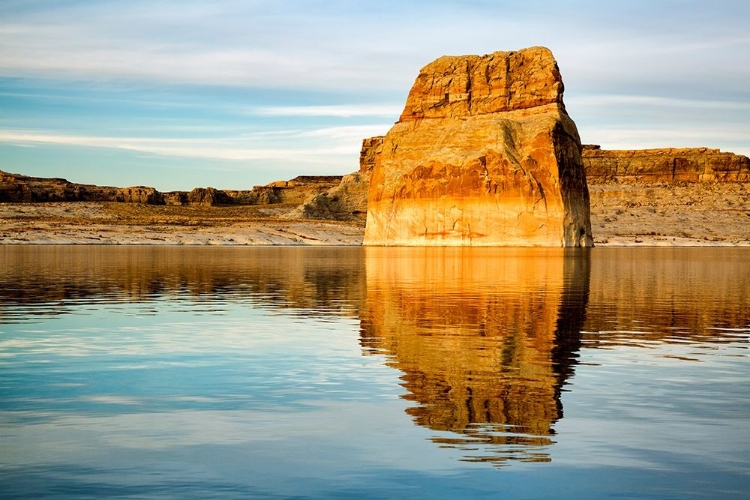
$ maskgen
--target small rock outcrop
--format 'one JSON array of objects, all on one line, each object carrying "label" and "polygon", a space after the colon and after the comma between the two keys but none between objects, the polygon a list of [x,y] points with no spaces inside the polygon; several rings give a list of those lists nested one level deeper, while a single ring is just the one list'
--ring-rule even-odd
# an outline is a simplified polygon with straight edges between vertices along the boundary
[{"label": "small rock outcrop", "polygon": [[312,219],[351,220],[361,220],[366,217],[370,176],[380,153],[384,138],[383,136],[370,137],[363,140],[360,156],[360,167],[358,171],[343,177],[338,185],[320,194],[315,195],[307,199],[300,209],[290,216]]},{"label": "small rock outcrop", "polygon": [[750,159],[744,156],[709,148],[674,148],[631,150],[603,150],[597,145],[584,145],[582,156],[588,182],[594,184],[613,182],[625,183],[724,182],[750,182]]},{"label": "small rock outcrop", "polygon": [[342,176],[331,175],[333,176],[298,176],[288,181],[280,181],[272,183],[266,186],[257,186],[252,189],[260,195],[265,190],[270,190],[268,197],[270,203],[281,203],[301,205],[312,196],[320,194],[332,188],[342,181]]},{"label": "small rock outcrop", "polygon": [[593,244],[590,227],[588,190],[581,160],[581,146],[576,126],[567,114],[562,100],[563,84],[555,59],[547,48],[535,47],[514,52],[498,52],[483,56],[444,56],[424,67],[414,83],[401,116],[385,137],[370,179],[365,245],[589,246]]},{"label": "small rock outcrop", "polygon": [[[109,199],[114,198],[113,201],[130,203],[153,204],[163,204],[164,202],[162,193],[152,187],[140,186],[135,187],[121,188],[102,188],[102,198]],[[108,191],[112,189],[116,190],[115,191],[113,198]]]}]

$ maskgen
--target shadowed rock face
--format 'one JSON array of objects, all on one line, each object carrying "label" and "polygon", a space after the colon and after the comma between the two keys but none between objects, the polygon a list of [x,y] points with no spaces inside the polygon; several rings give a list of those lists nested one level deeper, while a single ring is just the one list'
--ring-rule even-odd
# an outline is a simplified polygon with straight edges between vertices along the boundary
[{"label": "shadowed rock face", "polygon": [[555,60],[547,48],[535,47],[515,52],[499,52],[484,56],[442,57],[422,69],[410,93],[400,120],[386,135],[370,180],[367,222],[364,244],[368,245],[503,246],[592,246],[588,191],[580,154],[580,141],[576,127],[565,111],[562,101],[563,84]]},{"label": "shadowed rock face", "polygon": [[709,148],[671,148],[636,150],[603,150],[597,145],[585,145],[582,156],[587,178],[590,184],[613,182],[625,183],[722,182],[750,182],[750,159],[744,156]]}]

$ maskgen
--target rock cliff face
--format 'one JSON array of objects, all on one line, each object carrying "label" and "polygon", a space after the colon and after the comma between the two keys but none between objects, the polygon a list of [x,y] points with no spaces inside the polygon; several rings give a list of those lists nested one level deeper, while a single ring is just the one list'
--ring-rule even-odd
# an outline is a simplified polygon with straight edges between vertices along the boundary
[{"label": "rock cliff face", "polygon": [[556,62],[548,48],[536,47],[515,52],[498,52],[484,56],[441,57],[422,69],[408,96],[404,112],[385,138],[370,180],[365,245],[589,246],[593,244],[590,227],[588,190],[581,160],[580,141],[576,127],[565,111],[562,99],[563,85]]},{"label": "rock cliff face", "polygon": [[310,197],[327,191],[335,186],[342,181],[342,176],[299,176],[287,181],[280,181],[272,183],[266,186],[257,186],[252,189],[262,197],[264,191],[269,190],[274,194],[269,193],[269,203],[278,203],[301,204]]},{"label": "rock cliff face", "polygon": [[363,139],[362,148],[361,147],[359,166],[360,164],[359,172],[366,175],[368,179],[372,172],[379,156],[382,151],[382,147],[385,137],[383,136],[374,136],[374,137]]},{"label": "rock cliff face", "polygon": [[633,150],[603,150],[597,145],[585,145],[583,149],[583,162],[588,182],[592,184],[611,182],[629,183],[718,182],[750,182],[750,159],[744,156],[709,148],[676,148]]},{"label": "rock cliff face", "polygon": [[747,222],[750,214],[750,161],[747,157],[708,148],[670,148],[639,150],[603,150],[596,146],[583,146],[583,160],[591,197],[591,217],[597,244],[624,245],[746,245],[750,240],[750,227]]}]

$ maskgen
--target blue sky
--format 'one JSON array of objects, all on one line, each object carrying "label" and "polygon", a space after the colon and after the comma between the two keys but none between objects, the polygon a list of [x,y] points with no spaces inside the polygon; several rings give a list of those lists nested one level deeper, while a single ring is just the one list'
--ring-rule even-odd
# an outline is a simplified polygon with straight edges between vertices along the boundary
[{"label": "blue sky", "polygon": [[443,54],[481,54],[542,44],[553,49],[566,85],[565,103],[585,142],[612,148],[682,147],[709,146],[750,156],[750,1],[601,1],[368,1],[222,0],[207,1],[101,0],[96,1],[2,0],[0,4],[0,170],[107,185],[149,185],[165,191],[203,186],[240,189],[305,174],[342,174],[356,170],[362,138],[385,133],[398,117],[419,68]]}]

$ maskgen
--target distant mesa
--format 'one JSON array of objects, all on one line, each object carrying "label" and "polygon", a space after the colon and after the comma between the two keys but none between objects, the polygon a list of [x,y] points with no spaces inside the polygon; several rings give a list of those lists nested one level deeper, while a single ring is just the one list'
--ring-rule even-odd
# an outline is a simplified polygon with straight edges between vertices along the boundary
[{"label": "distant mesa", "polygon": [[444,56],[423,67],[409,94],[402,116],[386,135],[370,180],[367,221],[364,241],[365,245],[489,246],[592,246],[588,191],[581,158],[581,144],[575,124],[566,113],[562,98],[564,88],[557,64],[550,50],[541,46],[513,52],[498,52],[483,56]]},{"label": "distant mesa", "polygon": [[45,202],[68,201],[105,201],[152,204],[163,202],[162,194],[151,187],[140,186],[124,188],[78,184],[59,178],[39,178],[0,171],[0,202]]},{"label": "distant mesa", "polygon": [[588,182],[594,184],[613,182],[626,183],[670,183],[683,182],[688,183],[711,182],[750,182],[750,159],[744,156],[709,148],[671,148],[636,150],[603,150],[597,145],[583,145],[583,162]]},{"label": "distant mesa", "polygon": [[264,186],[257,186],[250,190],[221,190],[211,187],[204,188],[200,187],[189,191],[161,192],[152,187],[141,186],[124,188],[73,183],[61,178],[40,178],[4,172],[0,171],[0,202],[30,203],[49,202],[116,202],[158,205],[192,205],[207,206],[222,205],[301,204],[310,197],[325,191],[337,185],[343,176],[300,176],[288,181],[277,181]]}]

